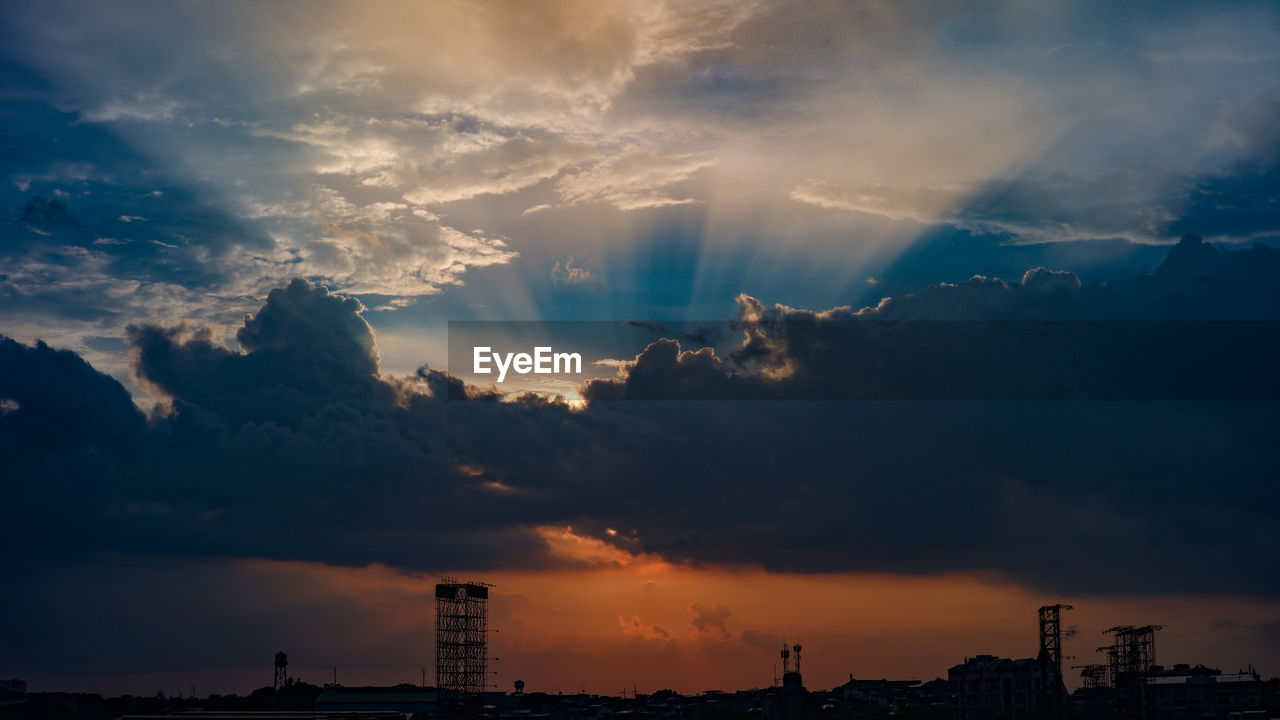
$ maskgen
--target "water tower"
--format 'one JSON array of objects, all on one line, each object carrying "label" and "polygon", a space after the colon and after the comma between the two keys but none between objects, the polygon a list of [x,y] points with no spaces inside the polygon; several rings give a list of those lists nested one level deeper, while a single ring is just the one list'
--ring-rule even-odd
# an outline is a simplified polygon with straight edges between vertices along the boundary
[{"label": "water tower", "polygon": [[287,679],[287,654],[282,651],[275,654],[274,665],[273,691],[281,689],[285,686]]}]

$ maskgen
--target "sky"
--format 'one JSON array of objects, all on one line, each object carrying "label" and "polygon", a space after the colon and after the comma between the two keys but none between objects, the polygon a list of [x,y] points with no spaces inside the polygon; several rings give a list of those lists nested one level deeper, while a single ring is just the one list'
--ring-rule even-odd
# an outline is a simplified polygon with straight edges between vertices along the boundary
[{"label": "sky", "polygon": [[[604,692],[768,686],[782,640],[804,643],[807,685],[827,688],[852,676],[932,679],[972,654],[1036,655],[1035,608],[1069,602],[1067,653],[1093,663],[1111,625],[1161,623],[1158,658],[1280,675],[1280,549],[1275,322],[1280,316],[1280,9],[1271,3],[1026,2],[571,2],[175,3],[7,2],[0,10],[0,459],[5,587],[0,673],[48,690],[246,692],[267,683],[268,657],[284,648],[299,678],[363,683],[416,682],[431,663],[432,584],[442,573],[491,581],[497,687]],[[498,388],[459,368],[462,325],[500,345],[535,329],[572,327],[592,366],[589,377]]]}]

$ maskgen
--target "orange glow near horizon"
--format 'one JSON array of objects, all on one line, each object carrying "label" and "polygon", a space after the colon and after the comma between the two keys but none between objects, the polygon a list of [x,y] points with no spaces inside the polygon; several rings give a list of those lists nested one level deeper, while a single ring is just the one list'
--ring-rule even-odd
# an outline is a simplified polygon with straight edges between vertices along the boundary
[{"label": "orange glow near horizon", "polygon": [[[1248,598],[1211,596],[1109,597],[1055,597],[975,574],[899,575],[877,573],[793,574],[751,569],[696,568],[668,563],[654,556],[634,555],[601,541],[575,534],[571,528],[540,528],[539,533],[556,554],[582,566],[568,570],[468,572],[453,570],[448,574],[495,583],[490,610],[496,688],[508,690],[516,679],[525,680],[529,691],[617,694],[624,688],[650,692],[667,687],[683,692],[769,686],[776,676],[780,642],[802,643],[806,687],[828,689],[852,677],[927,680],[945,676],[949,667],[979,653],[1032,658],[1037,652],[1036,608],[1060,600],[1078,608],[1064,615],[1064,627],[1079,630],[1064,643],[1072,665],[1098,661],[1094,649],[1106,643],[1105,628],[1119,624],[1164,623],[1168,628],[1156,638],[1159,661],[1201,663],[1232,671],[1250,663],[1272,674],[1280,674],[1280,653],[1262,630],[1280,616],[1280,605]],[[409,574],[383,566],[341,568],[301,563],[248,561],[257,571],[297,573],[318,585],[315,591],[356,603],[365,631],[354,632],[362,645],[410,647],[402,661],[389,656],[386,661],[431,667],[434,576]],[[369,666],[360,682],[398,682],[407,672]],[[1076,672],[1066,670],[1068,686],[1077,685]]]}]

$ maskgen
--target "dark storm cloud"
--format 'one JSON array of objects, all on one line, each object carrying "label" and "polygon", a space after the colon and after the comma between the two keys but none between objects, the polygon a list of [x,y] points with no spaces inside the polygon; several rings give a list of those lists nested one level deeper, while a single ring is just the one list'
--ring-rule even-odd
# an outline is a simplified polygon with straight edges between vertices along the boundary
[{"label": "dark storm cloud", "polygon": [[53,349],[42,343],[30,348],[7,338],[0,338],[0,396],[18,403],[20,411],[0,415],[5,430],[0,436],[10,460],[42,461],[63,451],[82,451],[95,455],[118,457],[134,449],[134,443],[144,430],[144,419],[119,383],[96,371],[73,352]]},{"label": "dark storm cloud", "polygon": [[200,331],[184,340],[184,327],[130,326],[129,340],[138,350],[138,373],[179,402],[188,403],[235,425],[269,420],[293,428],[308,416],[340,402],[353,408],[384,407],[394,402],[394,389],[376,379],[377,358],[372,331],[359,314],[364,308],[358,301],[333,295],[302,280],[295,280],[287,288],[272,290],[262,311],[246,319],[236,337],[245,354],[231,352]]},{"label": "dark storm cloud", "polygon": [[[34,557],[48,552],[78,554],[94,546],[104,536],[103,509],[128,499],[135,489],[118,485],[117,481],[136,472],[138,459],[147,453],[145,419],[119,383],[95,370],[72,352],[55,350],[41,343],[29,348],[0,335],[0,396],[7,410],[0,414],[0,473],[5,479],[5,501],[1,511],[5,552],[13,567],[22,566]],[[79,519],[69,532],[64,523],[68,516]]]},{"label": "dark storm cloud", "polygon": [[[713,422],[727,446],[702,437],[685,457],[717,458],[716,472],[735,478],[733,494],[698,498],[717,510],[716,530],[703,530],[692,516],[682,525],[669,514],[640,525],[649,550],[680,557],[816,570],[849,564],[889,571],[912,567],[977,569],[994,558],[1021,580],[1056,588],[1062,573],[1072,574],[1071,586],[1103,592],[1172,580],[1174,569],[1196,556],[1206,563],[1205,583],[1233,582],[1209,560],[1235,540],[1266,547],[1275,541],[1275,528],[1243,498],[1273,493],[1266,478],[1280,466],[1265,436],[1274,430],[1274,400],[1263,400],[1275,365],[1267,361],[1240,376],[1244,402],[1010,402],[977,404],[944,402],[769,404],[770,421],[749,429],[753,411],[693,403],[628,410],[678,423]],[[966,378],[965,364],[998,364],[979,332],[963,338],[923,335],[940,352],[889,359],[840,342],[876,340],[874,335],[824,330],[822,326],[857,327],[856,322],[998,319],[1275,318],[1279,252],[1262,247],[1228,253],[1187,236],[1155,272],[1120,286],[1082,285],[1073,274],[1033,268],[1016,285],[982,277],[890,300],[858,313],[841,308],[819,313],[764,305],[743,297],[746,341],[723,359],[704,349],[694,354],[672,340],[652,344],[617,382],[594,382],[584,394],[597,402],[623,398],[668,400],[701,391],[706,398],[843,395],[845,383],[917,382],[931,372]],[[1207,364],[1213,348],[1192,348],[1187,356],[1168,356],[1146,373],[1193,387],[1203,374],[1229,376],[1239,358],[1225,354],[1226,369]],[[1034,389],[1071,361],[1029,355],[1008,368],[1007,380]],[[970,323],[953,323],[923,327],[982,329]],[[1257,562],[1274,569],[1278,557],[1269,553]],[[1275,592],[1270,583],[1247,583],[1255,591]],[[1121,332],[1149,326],[1109,322]],[[1275,325],[1241,325],[1274,334]],[[772,379],[750,370],[787,372]],[[757,444],[764,444],[780,457],[769,458]]]},{"label": "dark storm cloud", "polygon": [[591,400],[1162,400],[1277,400],[1280,392],[1271,370],[1280,360],[1280,297],[1274,283],[1280,276],[1280,252],[1264,246],[1225,252],[1189,235],[1173,248],[1154,273],[1118,284],[1082,283],[1074,273],[1032,268],[1016,284],[978,275],[962,283],[932,286],[918,293],[884,299],[875,307],[854,311],[847,307],[818,312],[778,306],[768,308],[750,296],[741,296],[740,345],[721,357],[710,346],[688,351],[671,338],[654,342],[623,369],[621,378],[589,381],[583,395]]},{"label": "dark storm cloud", "polygon": [[[70,352],[57,355],[79,363],[74,369],[43,359],[55,351],[6,341],[6,381],[20,388],[46,374],[58,381],[49,397],[7,390],[18,407],[4,415],[6,441],[13,439],[15,501],[5,507],[16,539],[5,548],[17,558],[86,550],[281,557],[358,564],[381,561],[405,568],[503,564],[537,566],[550,562],[532,528],[541,523],[565,523],[596,508],[616,513],[628,503],[623,488],[643,481],[643,468],[621,469],[618,463],[670,438],[644,422],[577,420],[566,406],[533,399],[518,403],[438,401],[376,376],[377,358],[372,333],[359,315],[360,305],[299,280],[272,293],[258,315],[248,318],[238,337],[244,355],[215,344],[208,333],[176,327],[136,326],[129,331],[140,377],[173,399],[174,412],[156,416],[147,427],[117,382],[94,373],[99,383],[78,389],[78,375],[93,371]],[[122,460],[95,466],[49,469],[18,440],[31,436],[62,437],[48,418],[76,411],[87,427],[128,428],[117,415],[124,412],[138,432],[131,443],[104,444]],[[100,453],[99,446],[73,435],[66,444],[88,457]],[[610,470],[608,481],[580,474],[578,464]],[[450,381],[441,372],[423,371],[423,385]],[[68,498],[44,490],[57,485]]]},{"label": "dark storm cloud", "polygon": [[[243,353],[230,351],[198,331],[139,325],[130,334],[140,376],[174,400],[145,425],[121,388],[68,353],[6,342],[4,392],[18,406],[3,415],[12,502],[4,507],[6,527],[18,529],[4,550],[13,558],[105,551],[311,560],[343,564],[382,562],[407,570],[556,564],[533,528],[563,524],[625,549],[697,564],[754,565],[781,571],[992,572],[1039,588],[1072,593],[1202,591],[1278,593],[1280,538],[1268,510],[1276,501],[1275,405],[1270,402],[605,402],[600,396],[582,412],[534,398],[505,403],[467,389],[437,370],[404,381],[376,375],[376,344],[357,303],[298,280],[272,294],[238,334]],[[1158,301],[1196,309],[1205,301],[1220,318],[1253,317],[1275,308],[1270,250],[1224,253],[1188,238],[1156,272],[1123,289],[1092,288],[1067,274],[1035,270],[1016,285],[981,279],[893,300],[867,313],[891,317],[1032,316],[1099,292],[1084,308],[1123,317]],[[706,386],[772,382],[757,375],[789,361],[801,375],[821,369],[810,335],[783,333],[780,321],[773,333],[753,335],[731,356],[682,351],[675,341],[659,341],[640,357],[616,391],[704,391]],[[806,313],[744,300],[744,319],[759,320]],[[812,327],[849,310],[809,313]],[[57,450],[20,441],[48,436]],[[605,530],[635,528],[624,540]]]}]

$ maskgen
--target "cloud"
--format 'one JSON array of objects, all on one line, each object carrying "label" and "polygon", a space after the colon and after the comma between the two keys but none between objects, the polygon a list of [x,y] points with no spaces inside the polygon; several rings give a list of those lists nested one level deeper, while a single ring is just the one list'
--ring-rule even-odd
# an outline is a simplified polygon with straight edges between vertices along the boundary
[{"label": "cloud", "polygon": [[943,283],[915,292],[882,300],[876,307],[858,310],[858,317],[888,320],[924,319],[933,320],[993,319],[1156,320],[1275,320],[1280,296],[1262,279],[1280,273],[1280,252],[1261,244],[1244,249],[1214,247],[1195,234],[1187,234],[1165,252],[1164,260],[1148,275],[1084,284],[1073,274],[1036,268],[1026,271],[1018,283],[1008,283],[995,278],[976,276],[960,283]]},{"label": "cloud", "polygon": [[[971,266],[991,252],[983,233],[998,233],[1009,243],[1108,237],[1151,243],[1187,231],[1218,239],[1267,238],[1277,226],[1266,200],[1274,180],[1274,103],[1272,39],[1256,30],[1274,25],[1274,10],[1172,6],[1155,13],[1122,13],[1097,37],[1078,37],[1093,19],[1079,6],[910,10],[892,4],[796,9],[767,1],[595,7],[574,4],[496,11],[486,2],[422,5],[387,2],[375,13],[285,5],[270,13],[245,8],[120,6],[112,12],[57,1],[5,8],[5,75],[16,90],[4,99],[5,130],[15,138],[1,199],[17,216],[32,196],[59,199],[84,226],[86,257],[50,257],[43,237],[25,230],[5,237],[11,292],[53,337],[112,334],[160,306],[164,321],[229,322],[278,284],[303,275],[386,308],[390,299],[446,295],[448,300],[527,294],[504,300],[567,316],[564,293],[539,293],[548,265],[569,256],[595,258],[606,291],[640,317],[669,302],[630,293],[630,274],[697,275],[693,314],[721,315],[728,297],[748,287],[786,303],[816,307],[848,303],[847,278],[883,275],[862,266],[901,251],[935,222],[973,231],[954,234],[956,263]],[[68,277],[91,273],[104,285],[133,283],[169,304],[133,303],[121,292],[101,309]],[[689,238],[691,252],[654,264],[636,264],[674,236]],[[912,288],[996,271],[977,266],[963,276],[915,278]],[[984,38],[949,28],[987,27]],[[84,328],[91,306],[105,313]]]},{"label": "cloud", "polygon": [[762,650],[771,654],[777,652],[782,643],[781,639],[771,634],[758,632],[749,628],[741,632],[741,640],[745,645]]},{"label": "cloud", "polygon": [[661,339],[650,344],[632,361],[619,368],[619,380],[592,380],[584,387],[584,396],[593,401],[640,398],[674,400],[714,397],[721,398],[731,397],[751,384],[723,371],[723,362],[709,346],[698,350],[683,350],[677,340]]},{"label": "cloud", "polygon": [[1033,168],[1020,175],[944,188],[933,186],[888,186],[877,183],[840,184],[812,179],[793,187],[788,196],[795,201],[826,209],[866,214],[919,224],[948,226],[981,234],[996,234],[1022,244],[1122,238],[1133,243],[1158,243],[1168,236],[1196,232],[1219,238],[1250,239],[1280,232],[1280,217],[1266,201],[1277,185],[1275,162],[1262,163],[1255,158],[1208,171],[1171,171],[1158,188],[1138,170],[1111,169],[1086,175],[1060,171],[1046,175]]},{"label": "cloud", "polygon": [[[103,509],[127,499],[130,492],[113,482],[134,467],[138,457],[149,451],[145,420],[120,383],[96,371],[75,354],[39,343],[30,348],[0,335],[0,401],[5,409],[0,415],[0,453],[3,457],[7,501],[1,512],[5,553],[13,569],[26,567],[39,556],[50,554],[80,556],[109,530],[102,520]],[[79,519],[76,533],[60,533],[47,524],[59,515]]]},{"label": "cloud", "polygon": [[560,286],[584,285],[600,289],[600,284],[595,274],[584,267],[574,265],[574,258],[571,256],[563,260],[557,262],[553,265],[550,275],[553,284]]},{"label": "cloud", "polygon": [[961,195],[956,192],[917,188],[891,188],[876,184],[867,184],[855,187],[842,187],[828,182],[810,181],[790,190],[790,197],[797,201],[823,207],[879,215],[895,220],[909,219],[918,222],[930,223],[942,219],[942,212],[959,204]]},{"label": "cloud", "polygon": [[1222,131],[1253,158],[1263,162],[1274,162],[1280,152],[1280,87],[1273,87],[1265,90],[1257,96],[1230,109],[1222,119]]},{"label": "cloud", "polygon": [[285,288],[274,290],[268,295],[266,304],[255,317],[246,317],[244,327],[236,334],[240,346],[250,353],[269,349],[282,352],[332,355],[338,361],[349,366],[354,375],[373,375],[377,373],[378,358],[372,330],[360,315],[365,309],[357,300],[329,294],[325,288],[312,286],[304,280],[296,279]]},{"label": "cloud", "polygon": [[617,618],[622,632],[626,635],[653,641],[665,642],[670,640],[670,632],[656,624],[651,625],[643,622],[637,614],[628,619],[621,617]]},{"label": "cloud", "polygon": [[333,294],[298,278],[285,288],[273,290],[259,313],[246,317],[236,337],[244,355],[221,347],[207,330],[149,325],[129,326],[128,341],[137,352],[137,374],[176,402],[189,404],[234,426],[267,420],[292,428],[319,409],[341,403],[363,409],[386,407],[394,402],[395,389],[377,379],[378,356],[372,331],[360,315],[364,308],[358,301]]},{"label": "cloud", "polygon": [[79,224],[67,209],[65,205],[57,199],[50,200],[37,196],[31,198],[21,211],[18,220],[30,227],[46,233],[61,229],[79,229]]},{"label": "cloud", "polygon": [[718,603],[708,606],[698,603],[693,603],[688,608],[691,623],[699,633],[708,634],[714,629],[719,631],[721,638],[728,638],[730,633],[725,626],[725,622],[732,613],[730,609]]},{"label": "cloud", "polygon": [[58,460],[54,454],[60,451],[102,453],[117,458],[135,448],[144,428],[143,419],[120,384],[95,370],[72,352],[54,349],[42,343],[27,347],[8,338],[0,338],[0,396],[10,403],[2,417],[5,427],[0,436],[8,447],[7,457],[14,461],[25,458],[41,462]]},{"label": "cloud", "polygon": [[599,163],[582,171],[567,174],[556,183],[556,190],[564,206],[596,203],[609,204],[623,211],[694,203],[700,201],[691,197],[673,197],[675,188],[694,177],[696,173],[715,164],[715,160],[704,154],[688,153],[684,154],[638,151]]},{"label": "cloud", "polygon": [[509,138],[496,135],[488,142],[482,141],[473,147],[466,147],[468,134],[458,133],[459,140],[437,149],[434,158],[419,159],[410,157],[398,159],[413,164],[391,172],[406,176],[389,178],[390,182],[413,185],[403,195],[405,200],[413,204],[435,205],[460,201],[484,195],[504,195],[514,193],[555,177],[573,161],[583,156],[583,150],[555,140],[536,140],[519,133]]},{"label": "cloud", "polygon": [[885,298],[872,308],[838,307],[819,312],[765,304],[747,295],[739,295],[738,345],[685,350],[680,341],[666,337],[651,343],[631,361],[619,364],[617,378],[589,380],[582,394],[591,401],[756,400],[1205,400],[1210,398],[1261,401],[1275,397],[1278,387],[1262,379],[1279,349],[1270,340],[1280,302],[1272,284],[1280,275],[1280,252],[1263,246],[1227,252],[1186,235],[1154,272],[1122,283],[1082,283],[1075,274],[1038,267],[1027,270],[1016,284],[979,275],[959,284],[939,284],[915,293]]},{"label": "cloud", "polygon": [[108,100],[103,104],[82,114],[84,121],[98,123],[117,123],[127,121],[152,122],[172,119],[178,108],[176,101],[153,95],[141,94],[126,98],[116,98]]},{"label": "cloud", "polygon": [[[1274,595],[1276,554],[1261,551],[1233,564],[1229,547],[1278,548],[1267,509],[1277,458],[1268,403],[1080,399],[1046,404],[1020,396],[998,402],[794,402],[795,393],[857,381],[824,328],[864,317],[911,318],[929,311],[1002,318],[1073,308],[1088,288],[1062,273],[1034,269],[1017,285],[984,279],[895,299],[861,313],[843,307],[813,313],[743,298],[740,343],[722,357],[709,347],[689,352],[672,339],[655,341],[604,390],[684,401],[620,403],[590,392],[582,410],[532,397],[503,402],[432,369],[408,379],[379,375],[377,345],[358,302],[298,279],[270,293],[260,311],[245,318],[232,351],[207,329],[136,324],[128,336],[139,377],[171,402],[144,420],[119,384],[97,373],[72,353],[5,341],[2,393],[17,406],[0,417],[13,499],[5,505],[6,556],[15,562],[99,553],[304,560],[341,565],[380,563],[404,569],[578,566],[579,560],[554,546],[544,528],[568,528],[598,555],[697,565],[750,566],[792,572],[988,573],[1052,592],[1111,593],[1191,590],[1210,585],[1223,591]],[[1219,318],[1275,281],[1269,274],[1251,275],[1255,250],[1225,253],[1190,238],[1171,252],[1167,262],[1106,307],[1128,313],[1131,297],[1183,298],[1189,306],[1214,295]],[[919,355],[885,378],[973,363],[982,349],[953,336],[956,352]],[[727,608],[694,604],[694,628],[727,636]],[[745,402],[741,398],[771,387],[784,402]],[[1236,281],[1205,283],[1187,262]],[[1053,363],[1031,366],[1013,377],[1055,370]],[[912,488],[909,513],[903,510],[904,487]],[[689,401],[688,397],[717,397],[731,402]]]}]

